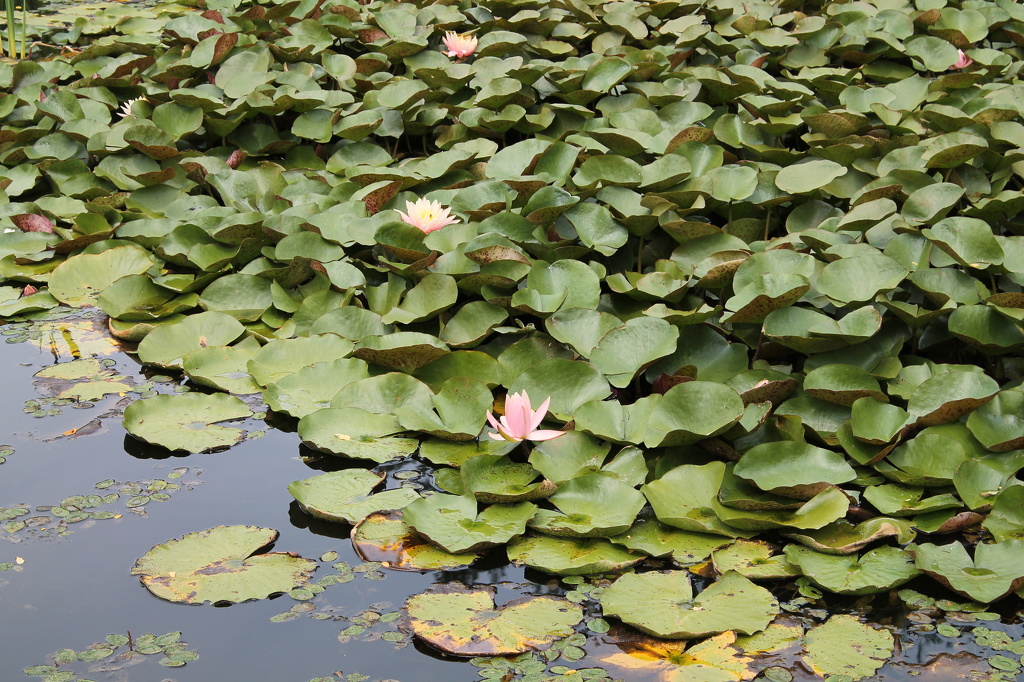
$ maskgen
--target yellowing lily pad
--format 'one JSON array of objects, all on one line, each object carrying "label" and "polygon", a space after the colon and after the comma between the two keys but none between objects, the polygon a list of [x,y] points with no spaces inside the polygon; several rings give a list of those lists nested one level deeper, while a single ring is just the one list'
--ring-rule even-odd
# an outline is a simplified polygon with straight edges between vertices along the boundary
[{"label": "yellowing lily pad", "polygon": [[449,553],[418,536],[403,520],[401,510],[371,513],[356,525],[351,534],[353,545],[356,551],[364,560],[382,563],[385,567],[396,570],[422,571],[456,570],[467,566],[480,557],[482,553],[466,552],[458,554]]},{"label": "yellowing lily pad", "polygon": [[438,586],[411,597],[406,601],[401,626],[432,646],[450,654],[465,656],[504,655],[545,649],[557,640],[572,635],[574,626],[583,618],[582,608],[564,599],[546,595],[519,598],[497,608],[494,601],[495,589],[489,586],[467,587],[458,583]]},{"label": "yellowing lily pad", "polygon": [[279,533],[272,529],[238,525],[222,526],[188,534],[179,539],[155,546],[137,561],[132,571],[149,591],[160,598],[181,603],[200,604],[207,602],[237,602],[263,598],[274,593],[288,591],[306,582],[317,566],[316,562],[291,553],[280,552],[256,554],[259,549],[273,542]]}]

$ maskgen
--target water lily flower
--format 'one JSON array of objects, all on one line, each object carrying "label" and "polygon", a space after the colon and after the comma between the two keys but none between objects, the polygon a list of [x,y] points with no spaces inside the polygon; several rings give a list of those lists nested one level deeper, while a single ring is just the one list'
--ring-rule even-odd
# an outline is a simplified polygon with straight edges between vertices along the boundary
[{"label": "water lily flower", "polygon": [[119,110],[122,119],[129,116],[133,116],[132,111],[132,105],[146,98],[142,97],[139,97],[134,99],[129,100],[124,103]]},{"label": "water lily flower", "polygon": [[537,430],[547,413],[551,398],[549,396],[537,410],[533,410],[526,390],[521,393],[508,395],[505,402],[505,415],[497,421],[489,410],[486,416],[491,426],[496,429],[498,433],[489,432],[488,435],[495,440],[504,440],[512,442],[520,442],[524,440],[540,441],[553,439],[565,434],[565,431],[549,430]]},{"label": "water lily flower", "polygon": [[965,68],[969,66],[973,63],[973,60],[966,56],[966,55],[962,50],[958,50],[958,60],[949,68],[954,69],[961,69]]},{"label": "water lily flower", "polygon": [[449,208],[442,208],[440,202],[427,200],[426,198],[421,198],[414,203],[407,201],[406,206],[408,213],[397,211],[401,216],[403,221],[418,228],[425,233],[431,232],[440,229],[444,226],[460,222],[457,218],[451,217]]},{"label": "water lily flower", "polygon": [[443,44],[447,49],[447,56],[452,57],[456,57],[458,61],[462,61],[472,55],[477,48],[478,40],[475,36],[459,34],[453,31],[448,31],[442,40]]}]

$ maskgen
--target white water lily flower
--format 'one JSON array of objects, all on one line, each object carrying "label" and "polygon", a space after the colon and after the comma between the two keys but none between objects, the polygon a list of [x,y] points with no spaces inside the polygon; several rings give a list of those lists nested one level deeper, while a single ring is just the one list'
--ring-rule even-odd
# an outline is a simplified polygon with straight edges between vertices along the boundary
[{"label": "white water lily flower", "polygon": [[122,105],[118,111],[120,114],[122,119],[129,116],[133,116],[132,109],[132,105],[135,103],[145,99],[144,97],[137,97],[139,98],[132,99],[126,102]]}]

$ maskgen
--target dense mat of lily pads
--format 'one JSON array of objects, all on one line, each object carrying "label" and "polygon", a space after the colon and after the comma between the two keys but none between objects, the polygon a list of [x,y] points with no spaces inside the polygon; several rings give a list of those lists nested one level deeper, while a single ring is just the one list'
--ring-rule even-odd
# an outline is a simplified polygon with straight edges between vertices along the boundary
[{"label": "dense mat of lily pads", "polygon": [[[513,562],[565,577],[623,571],[653,557],[670,558],[673,570],[626,573],[603,592],[603,612],[656,636],[682,639],[766,631],[780,607],[761,582],[801,576],[827,591],[857,596],[890,590],[924,573],[962,597],[987,604],[1024,586],[1024,395],[1019,351],[1024,345],[1024,83],[1024,7],[1008,0],[853,2],[469,0],[447,4],[300,0],[262,5],[211,0],[194,12],[175,6],[103,14],[51,36],[61,53],[0,67],[0,185],[5,193],[0,241],[0,316],[31,315],[59,305],[100,307],[115,337],[137,343],[139,360],[212,390],[137,399],[124,414],[133,436],[173,450],[204,451],[232,446],[245,432],[217,423],[252,416],[250,394],[295,420],[305,446],[362,464],[291,484],[290,491],[309,514],[354,526],[354,542],[395,569],[456,568],[502,546]],[[248,558],[274,531],[235,526],[199,532],[157,547],[135,567],[167,597],[201,601],[263,596],[303,583],[308,561],[285,554]],[[467,655],[522,652],[570,634],[583,613],[568,601],[537,597],[504,606],[481,644],[465,621],[438,613],[454,603],[493,614],[488,589],[470,586],[417,595],[407,604],[406,628],[444,650]],[[432,462],[438,494],[380,491],[375,465],[408,456]],[[877,647],[870,675],[892,651],[892,636],[838,616],[826,626]],[[685,567],[702,563],[718,582],[695,594]],[[213,565],[229,584],[222,592],[189,581]],[[246,590],[224,577],[250,575]]]}]

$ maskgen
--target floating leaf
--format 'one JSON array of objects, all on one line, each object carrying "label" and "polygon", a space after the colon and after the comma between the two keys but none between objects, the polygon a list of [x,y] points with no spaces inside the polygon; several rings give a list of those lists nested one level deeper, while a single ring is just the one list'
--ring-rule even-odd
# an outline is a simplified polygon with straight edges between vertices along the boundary
[{"label": "floating leaf", "polygon": [[488,586],[469,587],[456,583],[436,587],[407,599],[404,608],[402,627],[436,648],[450,654],[468,656],[513,654],[545,648],[557,640],[572,634],[574,626],[583,619],[582,608],[562,598],[544,595],[513,599],[497,609],[494,602],[495,588]]},{"label": "floating leaf", "polygon": [[371,490],[381,482],[382,476],[365,470],[349,469],[320,475],[290,483],[288,489],[303,510],[313,516],[334,522],[356,524],[372,513],[400,509],[420,497],[415,491],[403,487],[370,495]]},{"label": "floating leaf", "polygon": [[471,496],[437,494],[416,501],[404,508],[404,521],[419,534],[451,553],[474,552],[504,543],[525,532],[527,521],[533,516],[536,506],[526,501],[510,505],[492,505],[478,513],[476,499]]},{"label": "floating leaf", "polygon": [[810,630],[806,636],[806,661],[817,674],[846,676],[853,680],[863,679],[873,674],[891,655],[895,646],[893,636],[890,632],[863,624],[852,615],[833,615],[825,623]]},{"label": "floating leaf", "polygon": [[125,409],[124,424],[127,431],[139,439],[173,450],[181,450],[196,453],[229,447],[241,441],[245,434],[241,429],[217,425],[216,422],[237,419],[252,416],[251,410],[239,398],[222,394],[210,394],[189,393],[181,395],[162,395],[134,401]]},{"label": "floating leaf", "polygon": [[318,564],[291,553],[278,552],[255,554],[262,548],[273,542],[279,534],[275,530],[250,526],[219,526],[211,529],[187,534],[179,539],[155,546],[138,560],[132,570],[151,593],[165,600],[199,605],[205,602],[239,602],[251,599],[260,599],[277,592],[285,592],[306,582]]},{"label": "floating leaf", "polygon": [[359,555],[366,561],[379,562],[392,570],[421,571],[456,570],[469,565],[480,557],[480,553],[451,554],[424,540],[413,532],[403,521],[401,511],[371,513],[359,522],[352,532],[353,545]]},{"label": "floating leaf", "polygon": [[601,605],[605,614],[614,616],[648,634],[669,639],[692,639],[730,630],[750,634],[765,629],[779,610],[778,604],[769,591],[756,585],[736,572],[728,572],[712,585],[694,597],[688,575],[680,571],[661,571],[625,575],[616,580],[601,596]]},{"label": "floating leaf", "polygon": [[796,545],[790,545],[785,548],[786,557],[817,586],[834,593],[859,595],[880,593],[902,584],[917,576],[921,573],[914,564],[913,556],[903,549],[892,547],[880,547],[870,551],[861,556],[824,554]]},{"label": "floating leaf", "polygon": [[1006,596],[1024,585],[1024,540],[1014,539],[994,544],[980,544],[976,546],[973,560],[968,554],[964,546],[957,542],[939,546],[932,544],[911,545],[908,549],[914,555],[919,569],[958,594],[983,603],[993,602]]},{"label": "floating leaf", "polygon": [[516,538],[509,542],[506,549],[509,558],[513,563],[522,564],[549,573],[569,576],[598,574],[621,570],[637,564],[645,558],[646,554],[627,549],[601,538],[571,538],[540,535],[529,535]]}]

